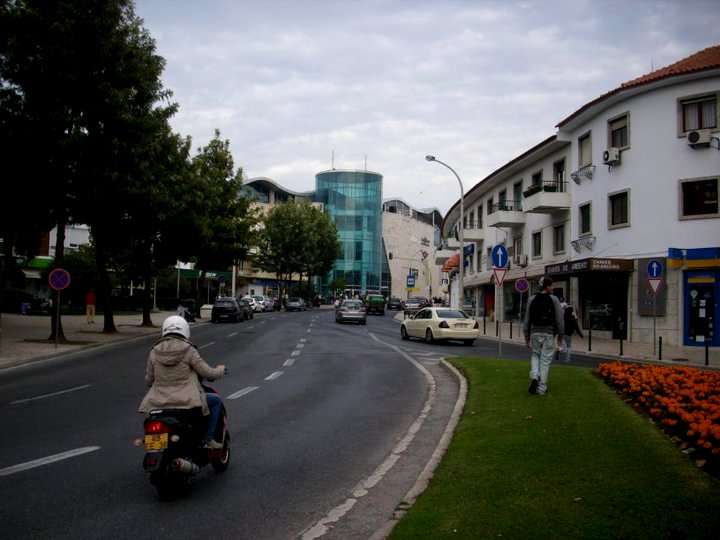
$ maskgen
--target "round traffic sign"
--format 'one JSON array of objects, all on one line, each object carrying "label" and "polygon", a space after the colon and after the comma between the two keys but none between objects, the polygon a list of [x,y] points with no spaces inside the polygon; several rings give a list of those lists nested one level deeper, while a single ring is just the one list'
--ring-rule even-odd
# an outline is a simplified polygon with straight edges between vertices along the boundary
[{"label": "round traffic sign", "polygon": [[70,285],[71,279],[69,272],[61,268],[56,268],[48,275],[48,280],[50,287],[57,291],[64,290]]},{"label": "round traffic sign", "polygon": [[661,261],[655,260],[650,260],[647,266],[647,273],[649,278],[657,278],[661,277],[663,270],[663,265]]},{"label": "round traffic sign", "polygon": [[529,284],[528,280],[524,278],[519,278],[521,279],[516,280],[514,287],[517,292],[519,293],[523,293],[527,292],[529,288]]},{"label": "round traffic sign", "polygon": [[491,255],[492,262],[494,267],[499,268],[504,268],[507,266],[509,258],[507,250],[503,244],[498,244],[492,248]]}]

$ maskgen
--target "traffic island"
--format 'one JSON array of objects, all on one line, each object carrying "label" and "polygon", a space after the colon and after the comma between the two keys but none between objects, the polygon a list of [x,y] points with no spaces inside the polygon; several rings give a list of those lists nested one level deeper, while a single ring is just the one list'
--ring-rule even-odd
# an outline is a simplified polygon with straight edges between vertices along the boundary
[{"label": "traffic island", "polygon": [[659,429],[627,404],[589,369],[553,365],[548,396],[528,395],[528,366],[517,362],[479,358],[452,359],[468,380],[469,394],[464,413],[448,451],[429,486],[392,532],[392,539],[565,538],[707,538],[709,531],[720,530],[720,482],[697,468]]}]

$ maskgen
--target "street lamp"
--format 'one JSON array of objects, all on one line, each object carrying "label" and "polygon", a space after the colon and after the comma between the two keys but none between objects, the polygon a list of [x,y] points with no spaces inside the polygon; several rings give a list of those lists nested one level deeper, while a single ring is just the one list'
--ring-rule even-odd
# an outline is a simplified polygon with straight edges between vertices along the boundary
[{"label": "street lamp", "polygon": [[460,200],[460,211],[459,234],[460,250],[459,273],[459,294],[460,298],[459,309],[462,310],[464,302],[464,285],[463,281],[464,275],[464,196],[464,190],[462,182],[456,171],[450,166],[432,155],[426,155],[425,158],[428,162],[436,162],[444,166],[450,170],[458,180],[461,195]]}]

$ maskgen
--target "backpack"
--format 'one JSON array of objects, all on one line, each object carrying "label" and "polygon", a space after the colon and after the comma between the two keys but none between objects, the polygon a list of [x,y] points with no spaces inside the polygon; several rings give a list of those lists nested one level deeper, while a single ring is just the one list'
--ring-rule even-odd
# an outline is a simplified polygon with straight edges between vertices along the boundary
[{"label": "backpack", "polygon": [[575,320],[574,311],[572,307],[569,306],[564,309],[564,326],[566,335],[571,335],[574,328]]},{"label": "backpack", "polygon": [[544,293],[539,293],[534,298],[530,306],[530,323],[531,327],[552,327],[554,330],[556,326],[555,310],[555,306],[550,294]]}]

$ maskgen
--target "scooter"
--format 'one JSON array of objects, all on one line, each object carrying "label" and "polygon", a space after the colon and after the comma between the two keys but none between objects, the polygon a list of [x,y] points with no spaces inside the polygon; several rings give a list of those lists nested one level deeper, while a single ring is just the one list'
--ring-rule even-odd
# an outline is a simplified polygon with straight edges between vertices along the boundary
[{"label": "scooter", "polygon": [[[211,465],[216,473],[222,473],[229,467],[231,454],[226,410],[223,404],[214,440],[222,443],[222,449],[209,449],[204,447],[203,443],[207,428],[207,417],[202,416],[202,409],[176,409],[154,410],[149,413],[144,422],[144,441],[145,455],[143,461],[143,468],[148,475],[150,481],[155,487],[161,499],[170,499],[185,490],[191,478],[207,465]],[[204,385],[206,392],[216,392],[211,388]]]}]

